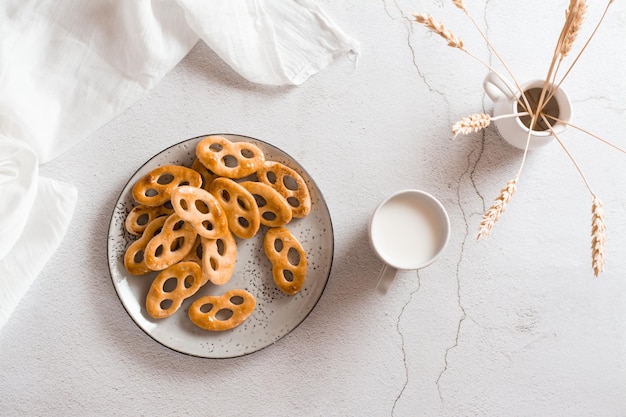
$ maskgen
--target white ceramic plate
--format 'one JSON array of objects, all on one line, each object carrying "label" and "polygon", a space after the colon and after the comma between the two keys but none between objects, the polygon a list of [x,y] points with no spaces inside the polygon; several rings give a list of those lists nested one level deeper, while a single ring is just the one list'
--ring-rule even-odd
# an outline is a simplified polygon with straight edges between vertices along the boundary
[{"label": "white ceramic plate", "polygon": [[[158,166],[172,164],[190,166],[195,156],[195,146],[204,136],[186,140],[162,151],[149,160],[131,177],[121,193],[113,211],[108,234],[108,262],[113,284],[125,309],[138,326],[156,341],[178,352],[206,358],[228,358],[252,353],[270,345],[283,337],[299,325],[315,307],[325,288],[330,272],[333,258],[334,242],[331,217],[321,192],[307,172],[291,157],[279,149],[263,141],[239,135],[220,134],[232,141],[248,141],[258,146],[264,151],[266,159],[280,162],[297,171],[307,183],[312,197],[312,210],[306,218],[292,220],[286,227],[299,239],[306,252],[308,264],[306,281],[301,291],[293,296],[286,295],[276,288],[272,279],[271,266],[263,251],[262,240],[267,229],[264,225],[254,238],[247,240],[237,239],[238,251],[235,271],[230,281],[221,287],[208,283],[194,296],[186,300],[176,313],[165,319],[153,319],[146,313],[145,298],[155,273],[143,276],[134,276],[126,272],[123,262],[125,250],[135,238],[124,230],[124,219],[135,204],[130,191],[137,180]],[[240,326],[226,332],[210,332],[197,327],[188,319],[187,310],[192,301],[201,296],[221,294],[233,288],[243,288],[255,296],[257,304],[251,316]]]}]

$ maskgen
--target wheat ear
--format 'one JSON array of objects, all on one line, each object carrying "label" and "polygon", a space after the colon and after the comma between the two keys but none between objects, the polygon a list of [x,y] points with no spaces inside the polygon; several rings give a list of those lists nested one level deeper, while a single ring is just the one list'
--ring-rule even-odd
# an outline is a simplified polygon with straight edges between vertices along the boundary
[{"label": "wheat ear", "polygon": [[441,23],[435,20],[431,15],[424,13],[418,13],[414,15],[416,21],[424,25],[444,39],[450,47],[461,49],[464,49],[464,45],[462,40],[458,38]]},{"label": "wheat ear", "polygon": [[476,132],[489,126],[491,122],[491,118],[489,114],[481,113],[477,113],[463,118],[459,121],[454,124],[452,128],[452,133],[454,134],[454,138],[460,134],[468,134]]},{"label": "wheat ear", "polygon": [[497,220],[499,219],[506,209],[508,204],[516,190],[518,178],[517,176],[508,182],[505,187],[501,189],[499,196],[495,199],[493,205],[486,211],[481,220],[478,233],[476,237],[477,239],[488,236]]},{"label": "wheat ear", "polygon": [[562,77],[558,84],[554,88],[551,94],[547,98],[546,102],[549,102],[550,99],[559,88],[563,82],[569,74],[587,47],[601,25],[607,13],[610,6],[614,0],[609,0],[605,8],[601,17],[597,23],[594,29],[577,55],[570,65],[568,69]]},{"label": "wheat ear", "polygon": [[591,242],[592,266],[595,277],[598,277],[599,273],[604,271],[606,235],[606,226],[604,216],[603,205],[600,199],[594,194],[592,197],[592,209]]},{"label": "wheat ear", "polygon": [[[493,204],[482,217],[477,238],[478,239],[489,235],[495,223],[505,211],[507,206],[516,190],[518,179],[524,167],[529,148],[531,133],[529,129],[521,163],[517,174],[513,179],[509,181],[503,189],[501,189],[500,195],[496,198]],[[536,113],[532,115],[531,124],[532,125],[538,115]]]},{"label": "wheat ear", "polygon": [[482,113],[474,114],[463,118],[455,123],[452,128],[452,133],[454,134],[454,138],[460,134],[464,135],[477,132],[489,126],[491,122],[506,118],[520,117],[530,114],[527,112],[522,112],[518,113],[504,114],[503,115],[492,117],[488,114]]},{"label": "wheat ear", "polygon": [[[580,10],[577,6],[580,0],[570,0],[569,10],[573,11],[566,15],[566,19],[559,36],[547,74],[545,78],[537,106],[536,112],[541,114],[544,104],[548,102],[546,99],[546,94],[549,93],[548,88],[553,77],[556,65],[559,61],[559,58],[561,54],[562,46],[572,24],[578,17],[576,12]],[[532,124],[530,129],[536,129],[536,125]]]},{"label": "wheat ear", "polygon": [[416,13],[414,16],[416,22],[422,24],[441,37],[447,42],[448,46],[458,49],[464,52],[472,58],[482,64],[497,76],[508,88],[511,94],[515,95],[517,93],[511,90],[503,76],[489,64],[466,49],[462,40],[456,36],[441,23],[436,21],[431,15],[424,13]]},{"label": "wheat ear", "polygon": [[592,196],[592,223],[591,234],[592,268],[596,278],[604,269],[605,250],[606,234],[606,227],[604,217],[603,205],[601,201],[593,191],[588,182],[580,167],[559,137],[555,133],[545,116],[542,112],[541,116],[546,124],[548,124],[551,133],[556,139],[562,148],[573,163],[581,176],[585,184]]},{"label": "wheat ear", "polygon": [[[559,59],[551,81],[551,87],[554,87],[556,83],[556,78],[564,58],[569,54],[580,31],[587,12],[587,5],[586,0],[580,0],[577,2],[570,2],[570,5],[566,11],[566,21],[570,14],[573,14],[573,18],[571,24],[565,33],[559,51]],[[554,89],[552,89],[546,100],[546,104],[549,101],[553,94]]]},{"label": "wheat ear", "polygon": [[468,12],[464,4],[463,0],[452,0],[452,3],[458,8],[462,10],[466,13],[468,13]]},{"label": "wheat ear", "polygon": [[587,5],[585,0],[580,0],[579,2],[575,3],[571,9],[569,7],[566,13],[566,18],[571,13],[575,13],[572,22],[567,31],[560,49],[560,60],[564,59],[569,54],[578,35],[587,12]]}]

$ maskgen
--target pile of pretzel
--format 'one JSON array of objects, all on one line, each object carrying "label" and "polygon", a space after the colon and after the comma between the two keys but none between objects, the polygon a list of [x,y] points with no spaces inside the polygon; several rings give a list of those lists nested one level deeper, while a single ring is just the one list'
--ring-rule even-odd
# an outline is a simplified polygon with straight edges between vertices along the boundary
[{"label": "pile of pretzel", "polygon": [[[233,142],[221,136],[206,136],[196,146],[196,157],[191,168],[178,165],[159,166],[134,183],[131,194],[137,204],[129,213],[125,221],[126,230],[139,238],[131,243],[125,253],[124,266],[131,275],[143,275],[155,271],[160,271],[153,281],[146,297],[146,310],[151,317],[159,319],[168,317],[178,311],[183,302],[209,282],[218,286],[227,283],[232,278],[237,256],[236,238],[249,239],[256,235],[264,224],[266,230],[263,242],[264,251],[272,266],[272,275],[277,288],[289,296],[298,293],[304,284],[307,267],[306,253],[298,240],[285,226],[294,218],[302,218],[309,214],[311,207],[310,193],[304,180],[297,172],[281,163],[267,160],[260,147],[248,142]],[[256,305],[255,297],[244,289],[235,288],[220,295],[198,297],[189,307],[188,316],[194,324],[206,330],[219,331],[231,329],[239,325],[251,315]]]}]

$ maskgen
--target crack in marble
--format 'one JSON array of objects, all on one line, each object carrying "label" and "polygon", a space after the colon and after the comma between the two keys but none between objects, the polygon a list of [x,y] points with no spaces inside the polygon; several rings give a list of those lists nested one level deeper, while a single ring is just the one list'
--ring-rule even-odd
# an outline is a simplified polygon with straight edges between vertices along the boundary
[{"label": "crack in marble", "polygon": [[[445,104],[445,108],[447,109],[448,117],[448,121],[450,118],[450,110],[449,101],[443,92],[430,84],[417,62],[417,55],[412,43],[411,42],[411,37],[413,33],[413,19],[406,15],[399,4],[397,0],[393,1],[395,7],[400,14],[400,18],[404,20],[407,31],[407,36],[406,40],[407,46],[411,52],[412,63],[419,77],[430,92],[441,97]],[[383,5],[386,15],[392,20],[398,20],[398,18],[392,16],[388,9],[387,0],[383,0]]]},{"label": "crack in marble", "polygon": [[459,177],[457,185],[457,204],[461,212],[465,228],[465,232],[461,244],[459,258],[456,265],[455,273],[457,288],[456,287],[457,303],[461,313],[457,326],[455,338],[453,344],[447,348],[444,354],[444,365],[436,380],[437,387],[440,401],[444,402],[440,382],[449,365],[448,358],[450,351],[458,347],[461,334],[462,323],[468,318],[467,312],[462,302],[460,267],[463,261],[465,247],[470,233],[470,225],[468,220],[468,216],[463,206],[461,199],[461,184],[466,174],[470,179],[473,188],[476,195],[481,199],[484,211],[485,202],[484,198],[478,189],[473,178],[477,166],[484,152],[484,147],[485,135],[483,131],[482,137],[481,146],[478,150],[478,155],[472,164],[471,159],[476,151],[474,148],[467,156],[467,166],[465,170]]},{"label": "crack in marble", "polygon": [[[478,155],[469,173],[469,179],[476,195],[480,198],[482,207],[481,215],[487,210],[484,196],[480,192],[476,183],[474,175],[484,152],[486,137],[484,128],[481,132],[481,138],[480,147],[478,151]],[[488,37],[489,27],[486,16],[487,10],[491,0],[487,0],[485,3],[485,8],[483,12],[483,21],[485,25],[484,35]],[[487,63],[492,66],[493,55],[491,49],[487,48],[489,57]],[[482,108],[482,112],[486,114],[486,108],[485,103],[486,95],[483,91]],[[473,149],[468,156],[468,163],[474,151]]]},{"label": "crack in marble", "polygon": [[391,412],[391,416],[393,417],[398,402],[402,396],[405,390],[408,385],[409,379],[409,372],[407,363],[405,346],[404,335],[400,329],[400,323],[403,316],[405,310],[412,300],[414,295],[418,292],[421,286],[421,279],[418,271],[416,272],[417,278],[417,287],[410,294],[410,296],[406,303],[403,306],[397,319],[396,325],[396,329],[401,339],[401,349],[403,356],[403,363],[405,371],[405,381],[401,390],[395,399],[393,405]]},{"label": "crack in marble", "polygon": [[[412,291],[409,298],[402,308],[398,316],[396,324],[396,329],[401,339],[401,349],[403,357],[403,364],[405,372],[405,381],[400,391],[395,399],[390,413],[392,417],[395,415],[396,408],[408,385],[409,381],[409,370],[405,346],[405,340],[403,332],[401,331],[400,324],[407,306],[411,303],[413,296],[420,290],[421,282],[419,271],[416,271],[418,284],[416,289]],[[400,18],[404,20],[407,32],[406,42],[411,54],[412,63],[419,77],[430,92],[439,95],[447,105],[448,101],[443,92],[434,88],[428,81],[418,65],[416,57],[416,52],[411,42],[411,38],[413,31],[413,26],[412,21],[404,12],[396,0],[393,1],[394,5],[400,15]],[[394,21],[399,19],[391,15],[388,8],[388,4],[387,0],[383,0],[383,7],[388,17]],[[446,106],[449,114],[449,105]],[[448,113],[448,119],[450,118]]]},{"label": "crack in marble", "polygon": [[[486,135],[485,130],[482,130],[480,147],[478,155],[470,173],[469,176],[471,183],[476,195],[481,199],[482,207],[482,211],[481,216],[486,210],[485,198],[480,192],[475,181],[474,174],[481,159],[484,152],[485,147]],[[489,30],[489,24],[487,18],[487,11],[492,0],[486,0],[483,12],[483,22],[485,26],[484,32],[486,37],[488,38]],[[488,61],[489,65],[493,65],[493,54],[490,48],[487,46],[488,56]],[[486,113],[485,100],[487,96],[483,91],[482,108],[483,113]]]},{"label": "crack in marble", "polygon": [[[444,365],[435,382],[437,387],[439,397],[441,402],[443,402],[443,397],[441,389],[441,380],[443,376],[447,371],[449,365],[448,358],[450,351],[457,347],[458,347],[461,333],[461,327],[463,322],[467,317],[466,311],[462,302],[461,293],[460,266],[463,260],[465,246],[469,233],[469,224],[467,216],[461,200],[461,184],[465,175],[474,170],[476,165],[472,166],[469,161],[469,155],[468,158],[468,163],[464,172],[459,176],[456,193],[457,195],[457,204],[461,212],[465,228],[465,232],[461,244],[459,258],[456,265],[455,275],[457,287],[457,301],[461,314],[457,326],[454,343],[445,350],[443,361],[444,361]],[[473,149],[470,156],[474,151]]]},{"label": "crack in marble", "polygon": [[[461,195],[461,187],[464,178],[468,177],[475,194],[481,200],[484,213],[485,209],[485,200],[477,186],[474,175],[485,150],[485,132],[482,131],[480,147],[472,149],[467,156],[467,167],[458,178],[456,194],[458,206],[461,212],[465,228],[455,272],[457,303],[461,313],[457,326],[454,343],[445,350],[444,357],[444,365],[435,382],[441,403],[444,400],[441,388],[441,379],[448,370],[449,365],[448,356],[452,350],[458,347],[461,335],[461,328],[464,321],[468,316],[462,301],[460,270],[463,260],[465,247],[469,234],[469,217],[463,206]],[[386,14],[392,20],[404,19],[407,30],[406,44],[411,52],[412,62],[419,77],[430,92],[439,96],[443,101],[448,113],[447,118],[451,124],[450,103],[443,91],[437,89],[430,84],[426,76],[422,71],[417,61],[417,54],[411,42],[413,31],[412,19],[404,13],[397,0],[392,1],[401,17],[394,17],[389,9],[388,0],[383,0],[383,6]],[[409,382],[409,375],[404,342],[404,336],[400,328],[400,322],[406,308],[410,303],[414,295],[419,289],[419,273],[418,275],[418,286],[413,292],[399,314],[396,329],[401,338],[401,344],[405,374],[405,382],[394,402],[391,412],[393,417],[397,405]],[[487,32],[489,27],[486,18],[487,10],[490,0],[486,0],[483,18]],[[491,49],[489,52],[489,63],[491,66],[492,56]],[[478,154],[472,164],[472,158],[477,150]],[[483,112],[485,111],[484,98],[483,94]]]},{"label": "crack in marble", "polygon": [[[485,148],[485,134],[483,130],[481,137],[480,147],[478,150],[478,155],[475,161],[469,174],[469,178],[473,189],[476,195],[481,199],[482,209],[481,216],[486,210],[485,198],[480,192],[476,184],[474,176],[475,172],[476,172],[477,166],[481,159]],[[468,165],[470,160],[470,159],[473,154],[475,149],[468,154]],[[484,112],[484,105],[483,110]]]},{"label": "crack in marble", "polygon": [[[485,147],[485,133],[483,129],[481,137],[481,141],[477,156],[472,165],[471,159],[477,149],[475,148],[467,155],[467,166],[465,170],[459,177],[457,184],[457,204],[461,212],[465,228],[465,233],[462,240],[459,257],[456,265],[457,301],[461,314],[457,326],[454,343],[445,350],[443,361],[444,365],[436,380],[436,383],[440,401],[443,402],[443,396],[441,388],[441,379],[448,370],[449,366],[448,358],[451,351],[459,346],[462,324],[468,317],[467,312],[462,302],[462,295],[460,271],[460,267],[463,260],[465,247],[469,234],[469,223],[468,216],[462,203],[461,194],[461,189],[463,178],[467,175],[475,194],[480,198],[482,204],[483,212],[486,210],[485,201],[477,186],[474,175],[478,165],[483,155]],[[483,19],[485,26],[485,36],[489,31],[489,27],[487,17],[487,10],[489,6],[490,0],[486,0],[485,7],[483,13]],[[492,51],[488,48],[489,59],[488,60],[489,65],[492,65],[493,56]],[[485,106],[484,101],[485,95],[483,92],[482,109],[485,113]]]},{"label": "crack in marble", "polygon": [[[393,17],[389,11],[387,5],[387,0],[383,0],[383,6],[384,10],[388,17],[392,20],[396,20],[397,19]],[[397,3],[396,1],[396,5],[397,7]]]}]

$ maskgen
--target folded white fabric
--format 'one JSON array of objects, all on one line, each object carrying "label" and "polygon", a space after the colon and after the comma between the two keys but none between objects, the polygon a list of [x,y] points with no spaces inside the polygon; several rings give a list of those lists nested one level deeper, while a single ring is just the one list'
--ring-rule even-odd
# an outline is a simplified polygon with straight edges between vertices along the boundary
[{"label": "folded white fabric", "polygon": [[163,1],[124,1],[90,0],[85,2],[9,0],[0,4],[0,132],[7,136],[27,142],[36,152],[42,164],[59,155],[103,125],[139,99],[185,56],[199,38],[187,25],[183,12],[176,3]]},{"label": "folded white fabric", "polygon": [[77,191],[75,187],[55,180],[40,177],[36,183],[34,200],[32,206],[28,212],[27,220],[22,232],[10,251],[0,262],[0,328],[4,325],[16,306],[35,278],[41,271],[61,242],[70,223],[77,197]]},{"label": "folded white fabric", "polygon": [[0,134],[0,193],[3,203],[0,207],[0,260],[6,257],[22,233],[35,198],[37,189],[38,169],[37,155],[23,142],[12,140]]},{"label": "folded white fabric", "polygon": [[214,0],[208,1],[186,0],[177,0],[184,10],[189,25],[222,59],[243,76],[252,82],[272,85],[299,84],[328,65],[339,56],[350,51],[358,52],[358,44],[342,32],[314,2],[309,0],[277,0],[269,1],[247,0]]},{"label": "folded white fabric", "polygon": [[312,0],[210,0],[92,0],[80,2],[61,0],[3,0],[0,4],[0,149],[0,242],[0,328],[32,281],[39,273],[62,239],[68,227],[76,198],[76,190],[71,186],[38,177],[38,163],[45,163],[66,151],[137,101],[183,58],[200,38],[239,74],[253,82],[273,85],[301,83],[346,52],[357,51],[358,44],[343,33]]}]

